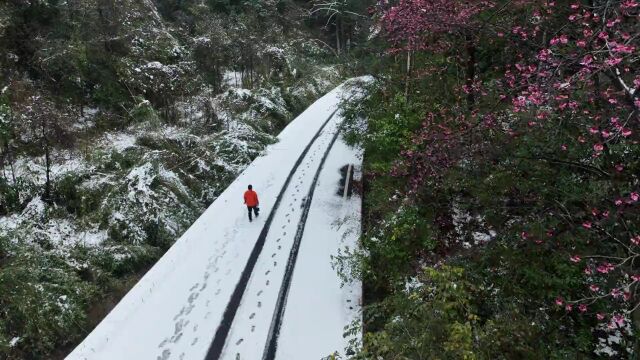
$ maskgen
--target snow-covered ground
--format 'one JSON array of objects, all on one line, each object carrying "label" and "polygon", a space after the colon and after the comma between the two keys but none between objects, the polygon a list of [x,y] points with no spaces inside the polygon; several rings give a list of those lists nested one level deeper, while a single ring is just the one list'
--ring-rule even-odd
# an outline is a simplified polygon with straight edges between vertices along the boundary
[{"label": "snow-covered ground", "polygon": [[[219,197],[81,344],[69,355],[68,359],[204,359],[231,297],[238,283],[263,226],[300,155],[336,109],[338,102],[351,91],[343,84],[316,102],[288,126],[278,137],[279,142],[267,148],[265,154],[254,161]],[[236,356],[241,350],[232,347],[242,345],[242,359],[256,359],[262,356],[285,266],[300,217],[302,198],[308,191],[324,153],[335,133],[340,117],[335,115],[311,146],[294,173],[276,211],[263,248],[225,343],[226,355]],[[296,268],[290,294],[296,302],[304,302],[304,291],[321,294],[337,307],[322,309],[333,313],[327,317],[316,311],[313,321],[327,321],[322,324],[307,324],[307,342],[315,335],[316,344],[307,358],[321,357],[335,351],[342,342],[342,328],[355,316],[351,304],[357,303],[359,292],[357,284],[340,289],[337,274],[331,273],[329,255],[344,241],[353,243],[357,235],[352,230],[346,238],[342,236],[350,225],[333,230],[334,224],[358,206],[357,198],[345,203],[341,211],[332,211],[333,219],[322,216],[331,205],[331,196],[337,192],[337,183],[330,184],[332,176],[336,176],[335,162],[355,162],[354,153],[339,144],[331,154],[318,184],[318,197],[312,204],[309,217],[314,229],[305,233],[298,261],[324,261],[320,268],[312,269],[305,265]],[[249,223],[241,198],[246,186],[252,183],[260,195],[262,213],[258,221]],[[299,354],[295,348],[296,339],[290,339],[290,331],[305,325],[303,319],[283,326],[283,350],[291,354]],[[310,247],[306,244],[327,241],[326,247]],[[288,304],[284,319],[295,315]],[[308,304],[297,304],[300,312]],[[326,195],[323,187],[333,187]],[[332,239],[321,234],[333,234]]]},{"label": "snow-covered ground", "polygon": [[338,250],[347,247],[355,249],[360,233],[361,199],[358,195],[344,199],[335,192],[341,180],[340,168],[348,164],[353,164],[358,168],[362,161],[359,151],[338,140],[331,151],[323,167],[311,205],[297,260],[280,332],[275,359],[319,359],[336,352],[342,353],[348,344],[348,339],[343,337],[343,328],[351,322],[359,317],[361,294],[361,284],[356,282],[343,285],[331,265],[331,256],[338,255]]}]

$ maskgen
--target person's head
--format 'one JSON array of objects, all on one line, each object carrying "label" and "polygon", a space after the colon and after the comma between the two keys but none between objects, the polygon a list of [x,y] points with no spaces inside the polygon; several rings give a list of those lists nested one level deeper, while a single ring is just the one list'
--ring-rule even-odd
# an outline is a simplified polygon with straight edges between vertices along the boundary
[{"label": "person's head", "polygon": [[251,190],[252,190],[253,186],[252,188],[252,185],[248,185],[248,189]]}]

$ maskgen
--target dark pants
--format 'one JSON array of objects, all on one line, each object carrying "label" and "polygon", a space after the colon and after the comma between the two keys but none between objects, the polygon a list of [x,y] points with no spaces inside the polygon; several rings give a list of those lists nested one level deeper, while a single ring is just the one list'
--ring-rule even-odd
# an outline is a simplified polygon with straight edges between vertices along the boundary
[{"label": "dark pants", "polygon": [[248,206],[248,210],[249,220],[252,221],[252,209],[255,214],[256,217],[258,217],[258,215],[259,211],[257,206],[252,206],[254,207]]}]

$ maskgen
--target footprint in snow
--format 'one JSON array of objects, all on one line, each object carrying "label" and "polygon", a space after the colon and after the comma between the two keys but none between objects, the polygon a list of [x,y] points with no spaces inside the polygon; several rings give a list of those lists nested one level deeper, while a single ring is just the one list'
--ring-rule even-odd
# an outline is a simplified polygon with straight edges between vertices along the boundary
[{"label": "footprint in snow", "polygon": [[280,249],[282,248],[279,244],[278,249],[278,250],[282,250]]},{"label": "footprint in snow", "polygon": [[172,336],[171,342],[176,343],[180,340],[183,334],[184,333],[179,333],[179,334],[173,337]]},{"label": "footprint in snow", "polygon": [[179,317],[185,313],[186,309],[184,306],[176,316],[174,316],[173,320],[176,321]]},{"label": "footprint in snow", "polygon": [[251,330],[251,332],[254,332],[255,330],[255,325],[252,325]]},{"label": "footprint in snow", "polygon": [[250,314],[249,319],[253,319],[255,317],[255,313],[251,313],[253,314]]},{"label": "footprint in snow", "polygon": [[198,338],[194,338],[194,339],[191,344],[191,346],[193,346],[198,342]]},{"label": "footprint in snow", "polygon": [[274,267],[277,266],[277,262],[275,260],[274,263],[273,267],[274,265]]},{"label": "footprint in snow", "polygon": [[190,291],[194,291],[199,285],[199,283],[197,283],[193,285],[190,289]]},{"label": "footprint in snow", "polygon": [[283,236],[286,236],[287,234],[287,232],[283,232]]},{"label": "footprint in snow", "polygon": [[273,253],[272,256],[272,258],[275,257],[276,253]]},{"label": "footprint in snow", "polygon": [[165,349],[160,356],[157,357],[157,360],[165,360],[169,359],[170,355],[171,355],[171,351],[169,349]]},{"label": "footprint in snow", "polygon": [[261,302],[258,302],[257,306],[259,307],[257,308],[261,308],[262,304]]},{"label": "footprint in snow", "polygon": [[266,282],[266,286],[269,286],[270,282],[268,279]]},{"label": "footprint in snow", "polygon": [[242,339],[239,339],[236,343],[236,345],[239,345],[245,340],[241,338]]},{"label": "footprint in snow", "polygon": [[198,298],[199,294],[200,293],[193,293],[189,296],[188,301],[191,304],[192,303]]},{"label": "footprint in snow", "polygon": [[267,270],[265,273],[265,275],[269,275],[270,274],[270,270]]}]

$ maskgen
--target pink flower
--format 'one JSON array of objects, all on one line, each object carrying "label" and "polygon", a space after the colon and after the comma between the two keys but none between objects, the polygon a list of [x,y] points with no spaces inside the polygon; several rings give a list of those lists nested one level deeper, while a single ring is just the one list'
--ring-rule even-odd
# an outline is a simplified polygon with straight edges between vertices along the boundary
[{"label": "pink flower", "polygon": [[577,263],[581,261],[581,257],[578,255],[574,255],[570,257],[570,261],[574,263]]},{"label": "pink flower", "polygon": [[591,211],[592,215],[595,217],[599,215],[599,210],[596,208],[592,208]]},{"label": "pink flower", "polygon": [[602,130],[601,133],[603,137],[604,138],[608,138],[611,134],[610,132],[606,130]]},{"label": "pink flower", "polygon": [[596,127],[591,127],[589,130],[589,131],[591,134],[595,134],[599,133],[599,129]]},{"label": "pink flower", "polygon": [[586,221],[582,224],[583,228],[587,229],[591,229],[592,227],[592,223],[590,221]]},{"label": "pink flower", "polygon": [[608,58],[605,62],[606,64],[610,66],[614,66],[622,62],[622,58],[618,57],[613,57],[615,58]]},{"label": "pink flower", "polygon": [[623,326],[625,322],[625,320],[623,316],[619,314],[617,314],[613,316],[612,320],[619,326]]},{"label": "pink flower", "polygon": [[615,288],[613,289],[612,289],[610,293],[613,298],[617,298],[620,297],[621,293],[619,289]]},{"label": "pink flower", "polygon": [[640,194],[637,193],[639,192],[633,192],[630,194],[630,198],[633,202],[637,202],[640,198]]},{"label": "pink flower", "polygon": [[587,54],[589,55],[584,56],[580,63],[581,65],[585,66],[589,66],[593,61],[593,57],[591,54]]},{"label": "pink flower", "polygon": [[605,314],[599,312],[599,313],[596,314],[596,318],[599,320],[603,320],[605,318]]},{"label": "pink flower", "polygon": [[521,232],[521,237],[524,241],[525,240],[529,237],[529,234],[526,232],[525,231]]},{"label": "pink flower", "polygon": [[617,44],[612,50],[613,52],[618,53],[631,54],[635,51],[635,47],[628,45],[621,44]]},{"label": "pink flower", "polygon": [[566,149],[568,149],[566,144],[562,144],[561,146],[561,150],[566,151],[568,150]]},{"label": "pink flower", "polygon": [[600,273],[604,274],[608,273],[614,269],[616,268],[610,263],[606,262],[601,264],[595,269]]},{"label": "pink flower", "polygon": [[609,211],[604,211],[602,214],[602,215],[604,218],[608,218],[609,216]]},{"label": "pink flower", "polygon": [[623,293],[623,297],[624,301],[629,301],[631,297],[631,293],[628,291],[624,291]]},{"label": "pink flower", "polygon": [[584,271],[583,269],[584,274],[589,275],[591,275],[593,273],[590,267],[585,267]]},{"label": "pink flower", "polygon": [[596,152],[600,152],[604,150],[604,148],[603,144],[599,143],[598,143],[594,145],[593,148]]},{"label": "pink flower", "polygon": [[585,304],[580,304],[578,308],[581,313],[583,313],[587,311],[587,305]]},{"label": "pink flower", "polygon": [[633,132],[629,129],[625,128],[621,131],[621,133],[623,137],[627,137],[631,135],[632,133]]},{"label": "pink flower", "polygon": [[564,300],[560,297],[557,297],[555,301],[556,305],[561,306],[564,304]]},{"label": "pink flower", "polygon": [[622,172],[624,168],[625,167],[621,164],[617,164],[616,163],[615,168],[617,172]]},{"label": "pink flower", "polygon": [[631,275],[632,280],[635,282],[636,282],[640,281],[640,275],[638,274],[633,274],[635,275]]},{"label": "pink flower", "polygon": [[573,305],[571,304],[567,304],[565,305],[565,309],[567,312],[571,312],[573,308]]},{"label": "pink flower", "polygon": [[640,245],[640,235],[636,235],[635,237],[630,238],[631,243],[635,245]]},{"label": "pink flower", "polygon": [[599,286],[595,285],[590,285],[589,288],[591,291],[596,292],[600,289]]},{"label": "pink flower", "polygon": [[621,206],[623,204],[623,200],[621,199],[616,199],[614,203],[615,203],[616,206]]}]

